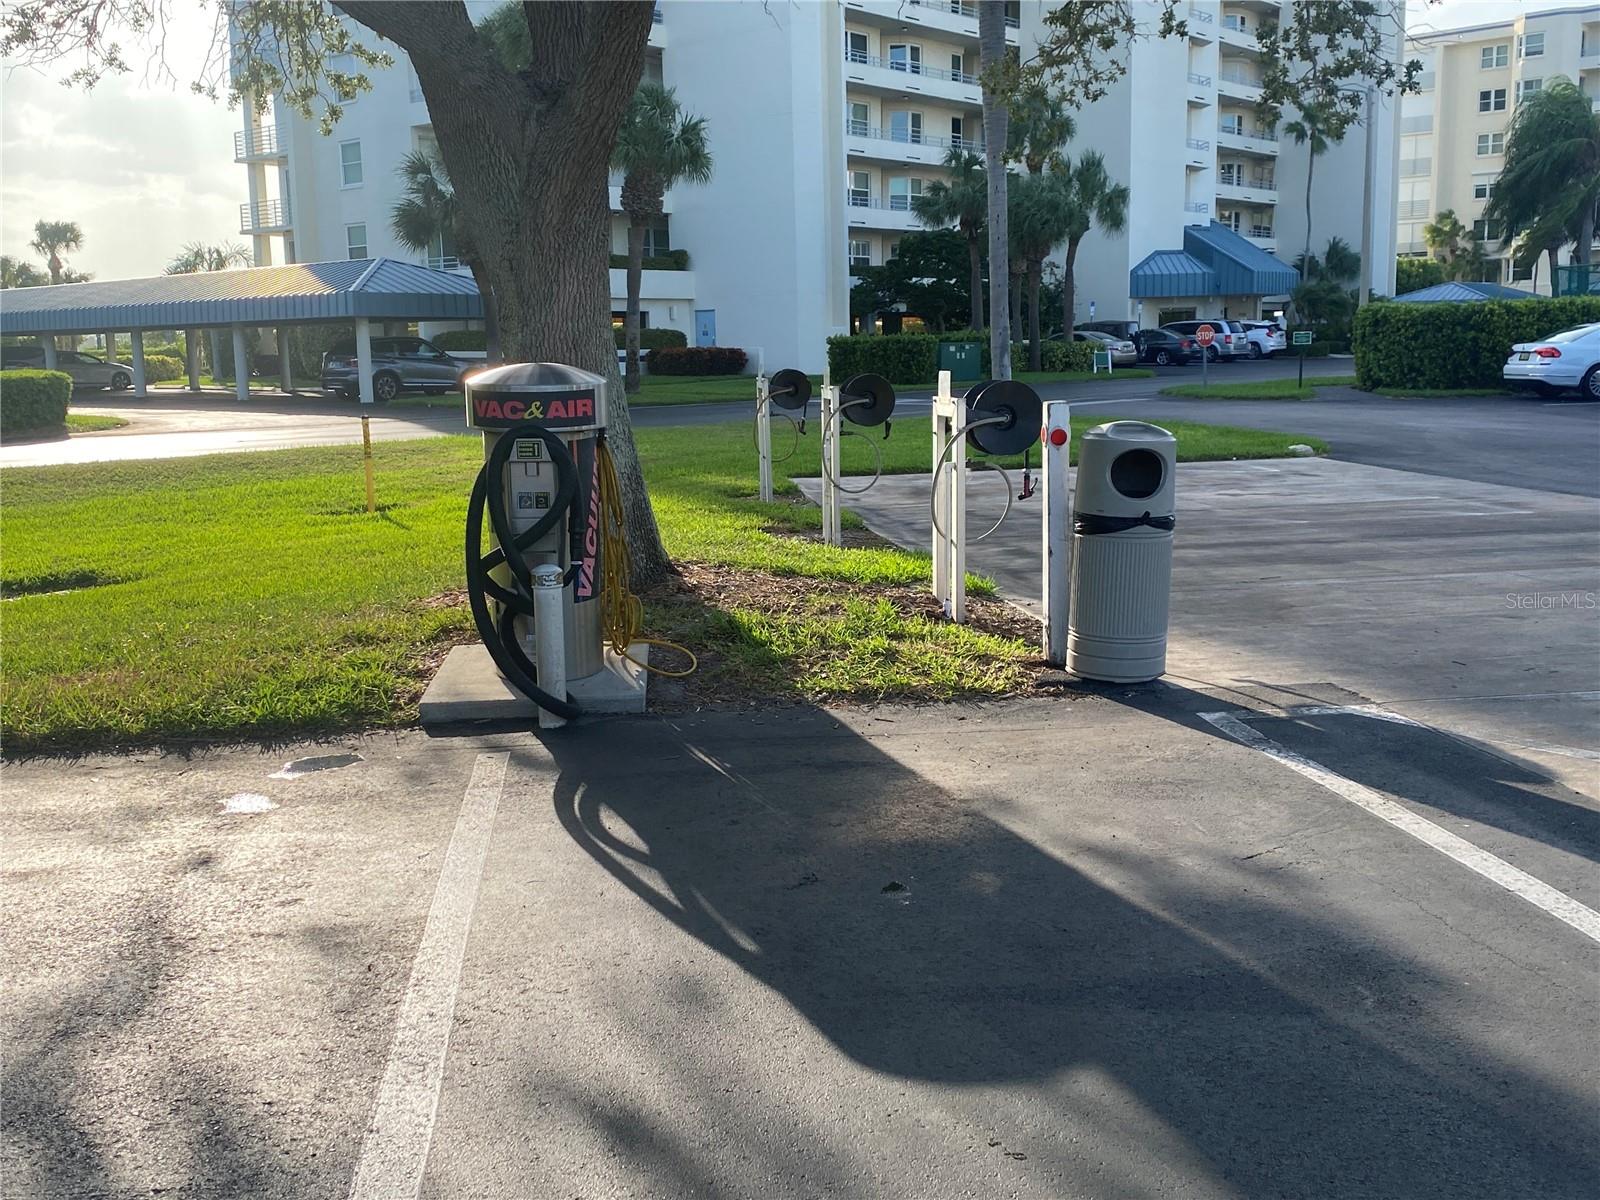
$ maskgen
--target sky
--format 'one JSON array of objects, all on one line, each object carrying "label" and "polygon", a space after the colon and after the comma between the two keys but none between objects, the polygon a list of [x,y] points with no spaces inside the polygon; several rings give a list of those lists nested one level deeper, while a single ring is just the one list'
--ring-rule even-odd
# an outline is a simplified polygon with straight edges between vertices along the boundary
[{"label": "sky", "polygon": [[[129,74],[107,78],[88,94],[58,82],[70,66],[41,71],[8,67],[0,73],[0,252],[37,261],[27,246],[35,220],[77,220],[85,235],[85,246],[67,261],[103,280],[157,275],[186,242],[243,242],[237,227],[238,206],[245,201],[245,170],[232,161],[232,131],[243,126],[240,113],[188,91],[191,76],[211,46],[214,9],[198,0],[172,0],[165,59],[178,78],[159,78],[160,71],[139,65],[151,57],[148,48],[125,41],[125,55],[134,68]],[[1507,19],[1522,11],[1567,6],[1559,0],[1447,0],[1430,4],[1408,3],[1408,26],[1414,33]]]}]

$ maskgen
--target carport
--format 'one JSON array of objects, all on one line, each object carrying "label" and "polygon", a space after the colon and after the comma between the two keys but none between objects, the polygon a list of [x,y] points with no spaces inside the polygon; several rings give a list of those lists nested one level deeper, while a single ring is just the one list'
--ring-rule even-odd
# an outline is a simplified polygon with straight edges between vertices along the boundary
[{"label": "carport", "polygon": [[245,330],[266,327],[275,328],[283,390],[293,391],[287,330],[294,325],[349,320],[354,326],[362,404],[374,403],[370,322],[390,320],[418,321],[482,319],[482,303],[472,279],[386,257],[264,267],[6,290],[0,304],[0,335],[39,335],[48,368],[57,366],[56,335],[105,334],[109,339],[126,330],[131,334],[134,396],[147,396],[143,342],[145,331],[184,330],[189,390],[199,392],[198,336],[202,329],[231,329],[238,399],[249,399],[249,371],[237,368],[246,358]]}]

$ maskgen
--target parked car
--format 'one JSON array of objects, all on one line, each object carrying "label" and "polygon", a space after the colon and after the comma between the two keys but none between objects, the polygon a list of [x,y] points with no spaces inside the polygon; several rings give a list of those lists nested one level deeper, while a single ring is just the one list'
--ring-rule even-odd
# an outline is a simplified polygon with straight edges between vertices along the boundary
[{"label": "parked car", "polygon": [[1110,350],[1112,366],[1123,366],[1136,364],[1139,359],[1138,349],[1132,341],[1098,330],[1089,330],[1075,329],[1072,336],[1075,342],[1091,342],[1096,351]]},{"label": "parked car", "polygon": [[1102,332],[1118,338],[1131,341],[1140,330],[1139,322],[1131,320],[1106,320],[1104,321],[1092,321],[1076,324],[1074,329],[1089,332]]},{"label": "parked car", "polygon": [[1287,336],[1284,327],[1273,321],[1240,321],[1247,338],[1250,356],[1254,358],[1271,357],[1287,348]]},{"label": "parked car", "polygon": [[1138,361],[1149,362],[1159,365],[1186,364],[1198,358],[1198,346],[1189,338],[1165,328],[1140,330],[1135,333],[1133,340],[1138,352]]},{"label": "parked car", "polygon": [[1562,331],[1540,341],[1514,344],[1502,371],[1502,378],[1513,387],[1530,388],[1546,395],[1570,388],[1578,389],[1587,399],[1600,400],[1600,323],[1591,323]]},{"label": "parked car", "polygon": [[1201,325],[1210,325],[1214,333],[1214,341],[1206,350],[1211,362],[1234,359],[1249,356],[1248,342],[1241,322],[1215,319],[1169,322],[1161,327],[1185,336],[1194,337]]},{"label": "parked car", "polygon": [[[441,394],[461,389],[466,374],[484,363],[456,357],[438,349],[426,340],[414,337],[389,337],[372,339],[373,392],[377,402],[386,403],[406,391]],[[322,357],[321,384],[323,390],[354,398],[359,394],[355,341],[339,342]]]},{"label": "parked car", "polygon": [[[55,369],[71,376],[74,389],[97,389],[126,390],[132,386],[133,370],[132,365],[81,352],[60,350],[56,353],[57,363]],[[0,365],[7,369],[25,368],[42,369],[46,366],[43,347],[6,347],[0,354]]]}]

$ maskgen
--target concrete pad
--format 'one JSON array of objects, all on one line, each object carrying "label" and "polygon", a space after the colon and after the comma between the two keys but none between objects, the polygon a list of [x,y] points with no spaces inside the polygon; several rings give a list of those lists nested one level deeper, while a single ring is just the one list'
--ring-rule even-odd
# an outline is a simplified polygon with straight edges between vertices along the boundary
[{"label": "concrete pad", "polygon": [[[504,680],[481,642],[453,647],[418,704],[421,723],[428,727],[478,721],[522,721],[537,718],[538,707]],[[605,650],[603,668],[589,676],[568,681],[568,692],[587,714],[638,714],[646,710],[647,670],[638,664],[648,662],[649,646],[643,643],[633,643],[628,650],[634,661]]]}]

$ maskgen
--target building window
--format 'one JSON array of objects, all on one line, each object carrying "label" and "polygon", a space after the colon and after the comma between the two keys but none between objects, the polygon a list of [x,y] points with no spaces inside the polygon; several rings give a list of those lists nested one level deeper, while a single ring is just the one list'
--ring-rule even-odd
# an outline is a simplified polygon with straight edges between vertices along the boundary
[{"label": "building window", "polygon": [[886,253],[886,260],[895,258],[898,254],[900,244],[899,240],[888,243]]},{"label": "building window", "polygon": [[1517,85],[1517,98],[1519,103],[1525,100],[1530,96],[1541,91],[1543,83],[1542,77],[1521,80]]},{"label": "building window", "polygon": [[850,185],[848,195],[848,202],[851,207],[870,207],[870,177],[867,171],[851,171],[850,176]]},{"label": "building window", "polygon": [[1503,43],[1484,47],[1480,50],[1480,69],[1502,68],[1507,66],[1509,61],[1509,44]]},{"label": "building window", "polygon": [[359,140],[350,140],[339,143],[342,185],[347,188],[361,185],[363,181],[363,170],[361,144]]},{"label": "building window", "polygon": [[1518,58],[1523,59],[1543,56],[1545,47],[1545,35],[1542,31],[1518,36]]},{"label": "building window", "polygon": [[352,259],[364,259],[368,257],[368,249],[366,225],[362,223],[346,225],[347,243],[347,258]]},{"label": "building window", "polygon": [[661,225],[647,227],[644,232],[644,244],[643,253],[645,257],[655,257],[664,256],[670,252],[671,248],[668,224],[664,221]]},{"label": "building window", "polygon": [[887,64],[891,70],[918,74],[922,74],[922,52],[920,46],[901,43],[891,43],[888,47]]},{"label": "building window", "polygon": [[849,245],[849,266],[852,270],[871,266],[870,255],[870,243],[863,240],[850,240]]},{"label": "building window", "polygon": [[867,103],[853,102],[849,106],[849,119],[848,132],[854,136],[869,136],[869,111]]},{"label": "building window", "polygon": [[1504,134],[1500,132],[1490,134],[1486,133],[1477,135],[1477,155],[1481,157],[1502,154],[1504,146]]},{"label": "building window", "polygon": [[923,118],[921,112],[898,111],[890,113],[890,139],[902,142],[919,143],[923,142]]},{"label": "building window", "polygon": [[1478,109],[1479,113],[1504,111],[1506,107],[1506,89],[1502,88],[1480,90],[1478,94]]},{"label": "building window", "polygon": [[1484,219],[1479,219],[1474,221],[1472,228],[1472,238],[1477,241],[1499,241],[1501,230],[1498,222]]},{"label": "building window", "polygon": [[1533,280],[1536,260],[1532,260],[1522,263],[1512,260],[1510,278],[1513,282]]},{"label": "building window", "polygon": [[1494,180],[1489,180],[1480,179],[1473,182],[1473,200],[1487,200],[1494,193]]},{"label": "building window", "polygon": [[865,63],[869,61],[869,47],[867,35],[863,33],[851,31],[846,31],[846,60],[855,63]]},{"label": "building window", "polygon": [[905,177],[897,177],[890,180],[889,208],[896,210],[911,210],[914,200],[922,195],[923,180],[919,178]]}]

